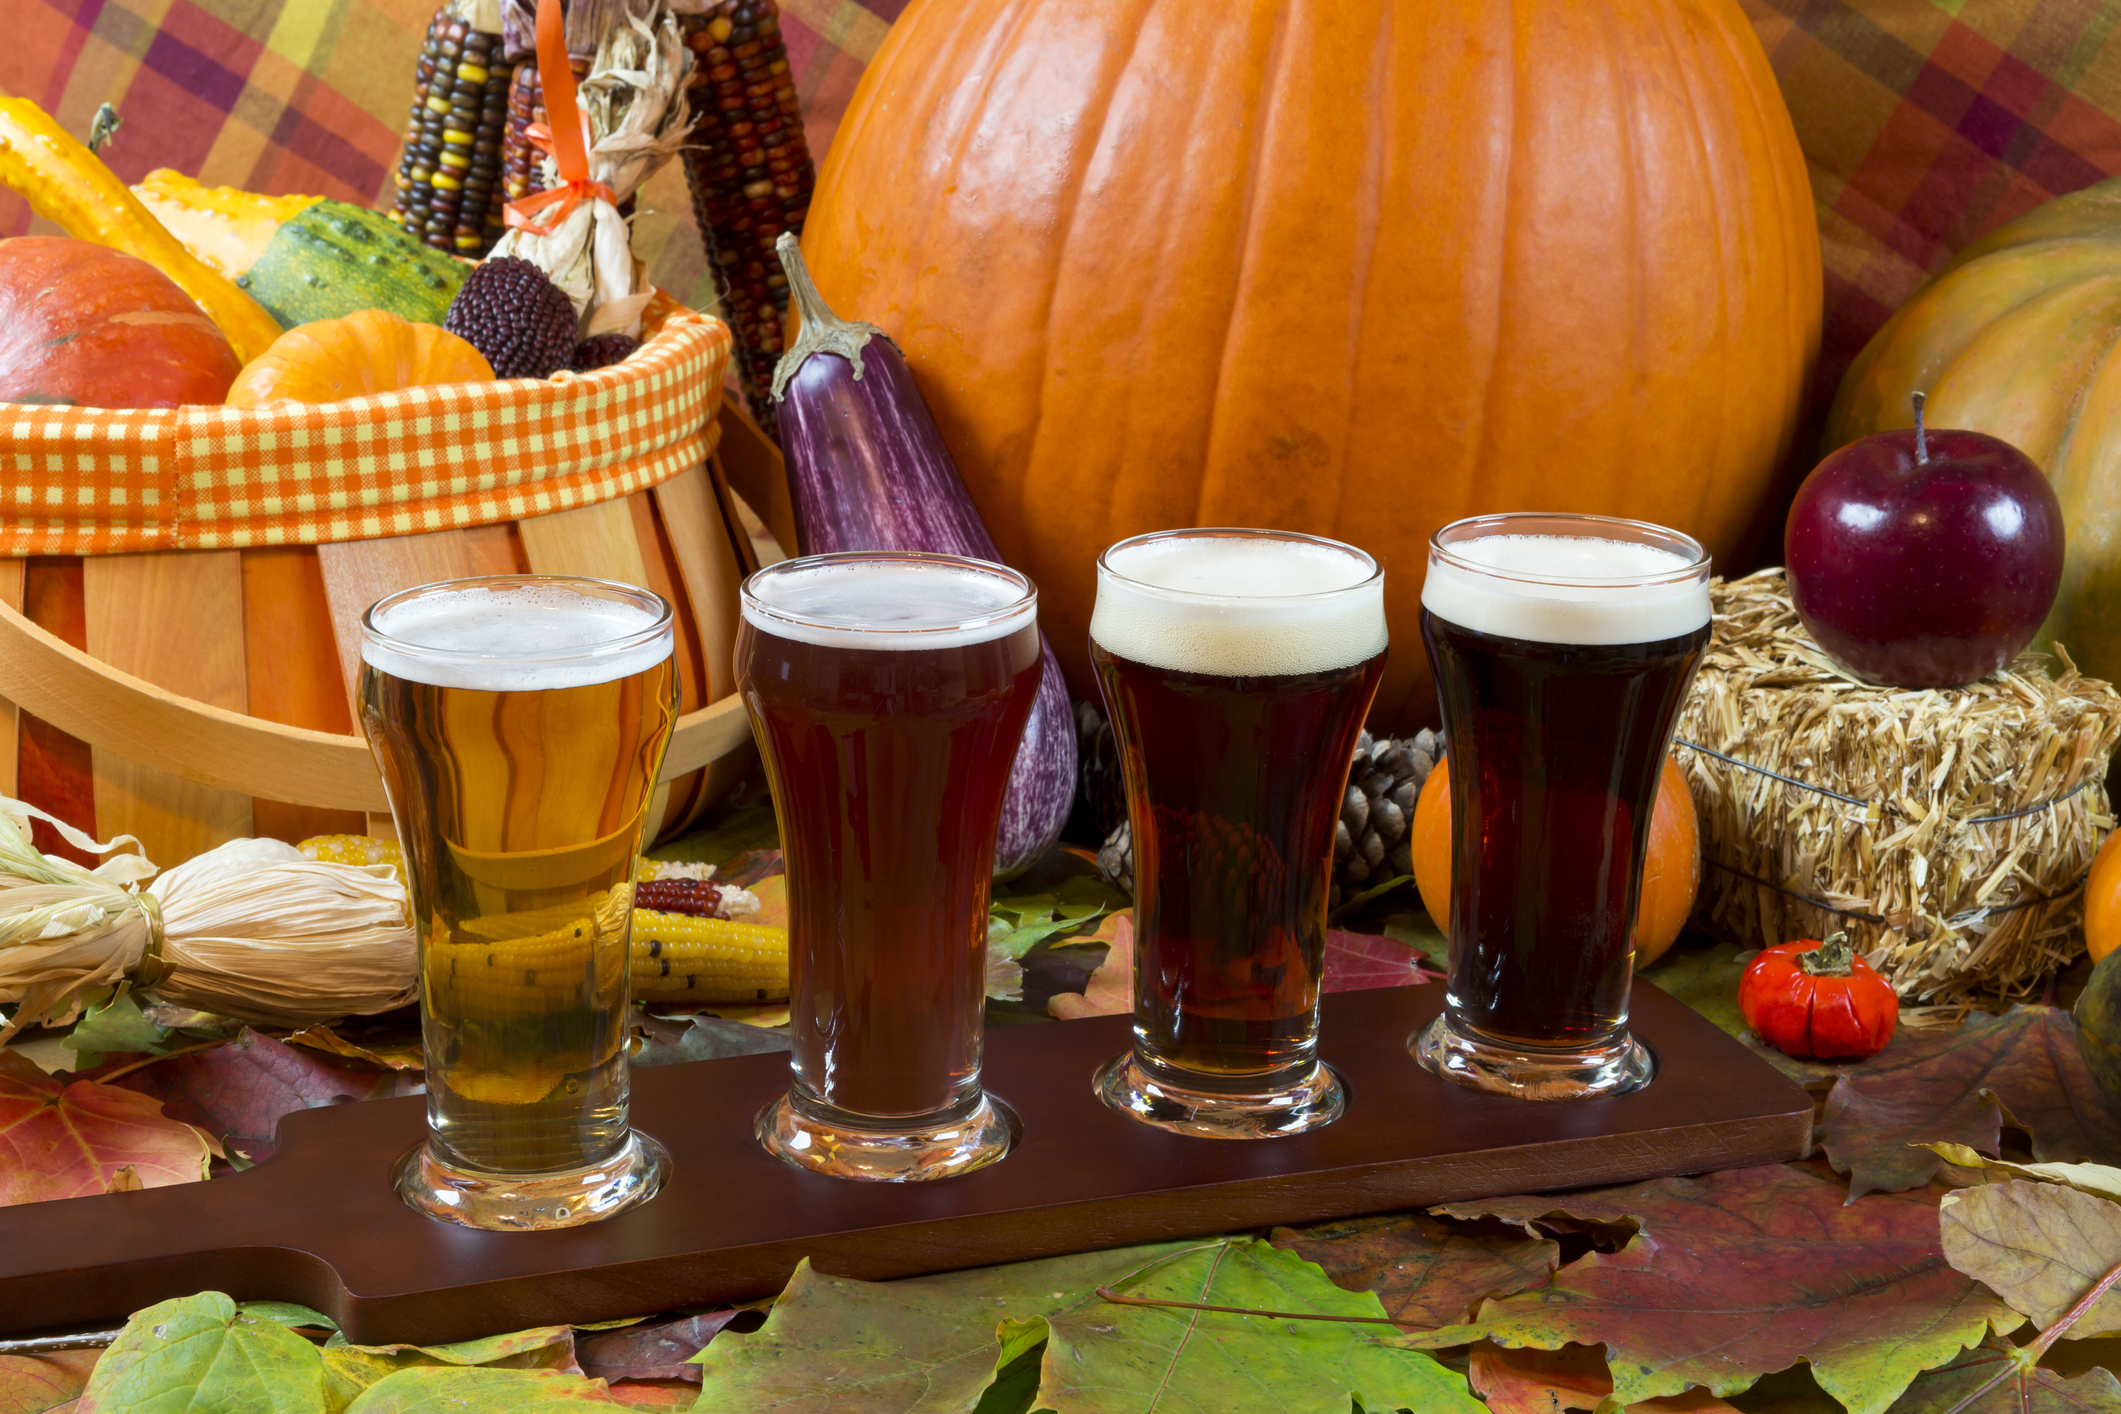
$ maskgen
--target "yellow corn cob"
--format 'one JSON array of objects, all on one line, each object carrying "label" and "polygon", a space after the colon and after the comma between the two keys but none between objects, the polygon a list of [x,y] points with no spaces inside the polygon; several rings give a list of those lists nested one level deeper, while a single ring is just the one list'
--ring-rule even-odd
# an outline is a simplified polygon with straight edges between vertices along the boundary
[{"label": "yellow corn cob", "polygon": [[504,1021],[577,1007],[615,983],[615,976],[599,978],[591,974],[599,963],[595,920],[586,915],[559,929],[525,938],[493,942],[459,934],[428,947],[424,983],[431,989],[435,1011],[463,1020]]},{"label": "yellow corn cob", "polygon": [[246,364],[263,352],[282,332],[276,319],[246,293],[185,248],[96,156],[30,100],[0,94],[0,183],[22,194],[37,214],[57,224],[71,237],[92,241],[148,261],[177,284],[226,335],[238,359]]},{"label": "yellow corn cob", "polygon": [[[788,938],[784,929],[635,908],[629,952],[634,1000],[716,1002],[779,1000],[788,996]],[[452,941],[439,945],[450,950],[447,973],[430,970],[437,978],[458,977],[498,993],[505,987],[519,988],[512,1015],[537,1009],[530,996],[546,984],[529,980],[526,974],[542,972],[549,983],[558,968],[571,967],[576,987],[588,954],[585,940],[564,960],[556,953],[542,960],[509,950],[561,945],[563,930],[505,943]],[[298,847],[310,859],[359,865],[390,862],[404,880],[403,850],[397,842],[356,835],[331,835],[305,839]],[[636,860],[636,880],[656,877],[664,866],[645,858]],[[502,982],[511,971],[519,981]]]},{"label": "yellow corn cob", "polygon": [[633,997],[645,1001],[744,1002],[784,999],[789,995],[788,935],[784,929],[647,910],[635,909],[630,952]]}]

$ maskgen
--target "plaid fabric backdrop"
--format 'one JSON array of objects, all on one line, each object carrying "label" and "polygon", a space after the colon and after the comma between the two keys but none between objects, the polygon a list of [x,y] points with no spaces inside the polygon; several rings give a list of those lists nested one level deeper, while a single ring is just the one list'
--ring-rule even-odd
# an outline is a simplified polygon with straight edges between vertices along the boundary
[{"label": "plaid fabric backdrop", "polygon": [[[1782,82],[1810,165],[1825,251],[1827,316],[1821,388],[1829,394],[1847,363],[1894,307],[1964,243],[2047,198],[2121,171],[2121,0],[1741,0]],[[102,101],[116,104],[126,125],[105,156],[128,181],[159,165],[268,193],[315,192],[363,203],[386,203],[419,44],[433,0],[7,0],[6,44],[0,46],[0,88],[37,99],[80,135]],[[813,157],[821,160],[860,71],[907,0],[781,0]],[[703,309],[713,301],[681,174],[673,165],[650,184],[636,242],[664,288]],[[0,190],[0,236],[31,229],[25,204]]]},{"label": "plaid fabric backdrop", "polygon": [[[268,194],[315,193],[365,205],[388,206],[400,135],[407,119],[419,45],[437,0],[0,0],[0,90],[35,99],[81,138],[101,102],[113,103],[124,126],[102,155],[130,183],[158,166]],[[783,30],[804,106],[811,153],[821,161],[862,68],[907,0],[782,0]],[[713,296],[682,173],[673,162],[644,189],[635,243],[658,285],[698,308],[712,307]],[[0,188],[0,237],[33,229],[26,202]]]}]

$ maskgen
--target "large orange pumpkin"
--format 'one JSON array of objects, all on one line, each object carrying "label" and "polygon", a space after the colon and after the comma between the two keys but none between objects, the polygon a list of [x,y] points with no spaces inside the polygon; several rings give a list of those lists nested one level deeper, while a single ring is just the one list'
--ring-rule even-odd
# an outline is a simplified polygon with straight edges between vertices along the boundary
[{"label": "large orange pumpkin", "polygon": [[1792,438],[1821,320],[1821,268],[1813,203],[1791,123],[1751,27],[1730,0],[915,0],[864,73],[820,176],[802,247],[822,293],[842,316],[877,322],[901,345],[1000,551],[1039,582],[1042,620],[1078,694],[1090,692],[1086,640],[1097,553],[1122,535],[1182,524],[1262,525],[1336,535],[1383,555],[1394,650],[1378,706],[1381,721],[1433,716],[1433,695],[1415,627],[1428,535],[1451,518],[1526,507],[1626,514],[1674,524],[1727,555],[1746,533]]}]

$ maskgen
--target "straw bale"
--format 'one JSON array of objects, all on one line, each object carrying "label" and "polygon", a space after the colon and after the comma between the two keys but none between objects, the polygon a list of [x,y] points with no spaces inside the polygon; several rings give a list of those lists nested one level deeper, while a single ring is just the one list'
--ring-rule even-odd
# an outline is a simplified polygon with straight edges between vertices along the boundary
[{"label": "straw bale", "polygon": [[2081,895],[2091,861],[2112,822],[2105,781],[2109,757],[2121,735],[2121,699],[2107,683],[2080,675],[2060,644],[2048,655],[2023,653],[2008,668],[1966,688],[1916,691],[1869,687],[1843,675],[1803,633],[1780,568],[1712,586],[1713,641],[1680,720],[1673,754],[1686,772],[1700,819],[1705,868],[1694,921],[1719,935],[1752,947],[1842,931],[1908,1001],[1952,1005],[1983,995],[2024,996],[2082,951]]}]

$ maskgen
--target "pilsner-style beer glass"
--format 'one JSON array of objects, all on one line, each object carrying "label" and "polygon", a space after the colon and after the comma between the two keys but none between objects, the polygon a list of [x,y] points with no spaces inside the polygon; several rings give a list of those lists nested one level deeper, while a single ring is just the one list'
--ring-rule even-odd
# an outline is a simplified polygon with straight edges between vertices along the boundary
[{"label": "pilsner-style beer glass", "polygon": [[1133,1049],[1101,1069],[1094,1084],[1106,1104],[1146,1123],[1209,1138],[1255,1138],[1296,1133],[1331,1122],[1345,1107],[1342,1086],[1316,1056],[1320,988],[1335,831],[1357,737],[1383,671],[1387,645],[1381,569],[1371,555],[1332,540],[1266,530],[1202,529],[1160,532],[1121,541],[1102,554],[1090,633],[1092,656],[1122,758],[1132,837],[1136,946]]},{"label": "pilsner-style beer glass", "polygon": [[666,1165],[659,1145],[628,1129],[629,938],[634,862],[679,702],[670,605],[649,591],[587,578],[526,575],[448,581],[389,595],[362,618],[361,716],[404,848],[418,942],[429,1137],[399,1165],[397,1191],[421,1213],[478,1228],[533,1229],[571,1226],[609,1216],[654,1196]]},{"label": "pilsner-style beer glass", "polygon": [[1652,814],[1664,760],[1686,692],[1710,638],[1709,557],[1683,534],[1645,523],[1584,515],[1512,514],[1463,519],[1432,538],[1420,620],[1444,717],[1452,811],[1451,956],[1444,1014],[1414,1040],[1415,1055],[1432,1071],[1471,1087],[1533,1099],[1563,1099],[1622,1093],[1650,1082],[1655,1060],[1627,1031],[1632,935]]},{"label": "pilsner-style beer glass", "polygon": [[738,686],[755,730],[780,822],[789,895],[792,1089],[758,1118],[758,1139],[771,1153],[796,1166],[849,1179],[916,1182],[970,1171],[1003,1157],[1012,1139],[1012,1115],[981,1088],[988,901],[997,831],[1008,776],[1042,675],[1035,590],[1027,578],[998,564],[935,554],[851,552],[790,560],[765,568],[745,581],[736,657]]}]

